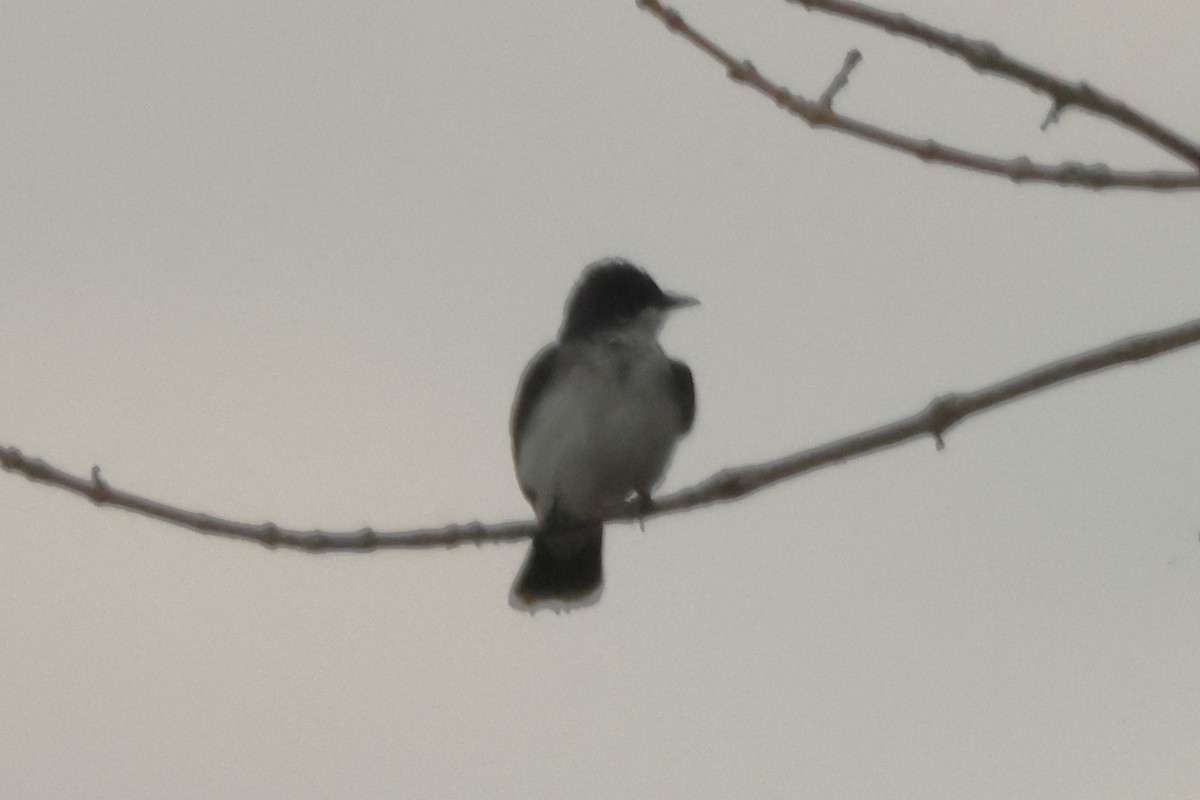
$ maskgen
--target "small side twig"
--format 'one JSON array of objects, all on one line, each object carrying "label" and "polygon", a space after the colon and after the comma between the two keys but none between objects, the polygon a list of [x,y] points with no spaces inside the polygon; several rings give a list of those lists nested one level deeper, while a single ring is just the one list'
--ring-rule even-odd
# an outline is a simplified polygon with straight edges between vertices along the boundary
[{"label": "small side twig", "polygon": [[111,496],[111,489],[101,476],[101,471],[99,465],[93,465],[91,472],[91,476],[92,488],[90,496],[94,503],[101,504],[106,503]]},{"label": "small side twig", "polygon": [[1044,132],[1053,124],[1057,123],[1060,119],[1062,113],[1066,110],[1066,105],[1058,100],[1054,100],[1045,118],[1040,126],[1040,130]]},{"label": "small side twig", "polygon": [[[727,469],[693,486],[657,499],[636,501],[613,513],[610,519],[632,521],[738,499],[772,485],[831,464],[839,463],[928,435],[941,449],[947,431],[968,417],[1051,386],[1121,364],[1143,360],[1200,342],[1200,318],[1174,327],[1130,337],[1040,367],[971,392],[945,394],[933,400],[924,410],[905,418],[772,461]],[[381,532],[366,528],[342,533],[289,529],[270,523],[250,524],[188,511],[110,487],[94,467],[90,481],[24,455],[17,448],[0,446],[0,467],[35,482],[54,486],[115,508],[120,508],[203,533],[255,542],[271,548],[285,547],[316,553],[340,551],[364,552],[390,548],[412,549],[456,546],[466,543],[513,541],[529,538],[537,528],[532,520],[485,525],[477,522],[439,528]]]},{"label": "small side twig", "polygon": [[817,102],[826,109],[832,109],[832,104],[835,97],[848,83],[850,74],[853,70],[862,60],[862,53],[856,49],[852,49],[847,53],[841,68],[833,80]]}]

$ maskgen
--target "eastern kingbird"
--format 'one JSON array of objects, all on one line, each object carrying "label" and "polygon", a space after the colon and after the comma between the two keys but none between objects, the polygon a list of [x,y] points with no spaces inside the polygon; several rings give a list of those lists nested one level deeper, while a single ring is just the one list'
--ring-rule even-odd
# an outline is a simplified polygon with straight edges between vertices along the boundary
[{"label": "eastern kingbird", "polygon": [[586,606],[598,600],[602,590],[602,538],[604,518],[623,509],[632,496],[645,503],[663,475],[678,439],[691,429],[695,412],[694,384],[690,368],[666,355],[656,339],[668,311],[698,304],[692,298],[663,291],[647,273],[624,259],[607,259],[586,267],[568,299],[558,340],[541,350],[525,368],[511,413],[511,434],[517,479],[540,524],[509,598],[515,608],[533,611],[543,607],[558,609]]}]

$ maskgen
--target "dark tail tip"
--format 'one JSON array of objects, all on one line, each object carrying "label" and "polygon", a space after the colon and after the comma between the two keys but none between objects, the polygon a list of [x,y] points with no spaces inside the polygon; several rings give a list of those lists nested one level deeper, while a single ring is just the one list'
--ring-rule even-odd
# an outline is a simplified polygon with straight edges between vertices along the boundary
[{"label": "dark tail tip", "polygon": [[541,608],[565,610],[591,605],[599,599],[603,585],[602,550],[602,523],[585,523],[569,526],[548,526],[535,535],[525,562],[514,584],[509,603],[519,610],[535,611]]}]

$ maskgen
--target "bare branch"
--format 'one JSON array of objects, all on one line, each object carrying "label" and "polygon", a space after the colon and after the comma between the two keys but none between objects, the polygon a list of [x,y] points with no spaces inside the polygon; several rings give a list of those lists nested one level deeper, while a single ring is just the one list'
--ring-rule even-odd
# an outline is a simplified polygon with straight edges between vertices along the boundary
[{"label": "bare branch", "polygon": [[1177,326],[1126,338],[1043,366],[970,392],[946,394],[934,399],[923,411],[906,418],[773,461],[726,470],[696,485],[656,500],[652,513],[682,511],[706,504],[731,501],[779,482],[826,466],[887,448],[921,436],[931,436],[939,450],[944,446],[943,437],[948,430],[969,416],[1058,384],[1118,365],[1144,360],[1200,342],[1200,318]]},{"label": "bare branch", "polygon": [[1165,150],[1200,169],[1200,146],[1084,82],[1070,83],[1005,54],[993,43],[983,40],[971,39],[941,30],[903,14],[887,12],[850,0],[786,0],[810,10],[815,10],[850,19],[881,29],[891,34],[915,40],[960,58],[980,73],[990,73],[1008,78],[1051,97],[1055,108],[1060,111],[1069,106],[1075,106],[1116,122],[1157,144]]},{"label": "bare branch", "polygon": [[0,446],[0,468],[22,474],[31,481],[52,485],[83,496],[97,505],[120,508],[207,534],[256,542],[272,548],[281,547],[318,552],[341,551],[368,551],[385,548],[417,549],[439,547],[453,547],[461,544],[518,540],[530,537],[536,527],[531,521],[484,525],[478,522],[435,529],[423,529],[395,532],[377,532],[369,527],[354,531],[333,533],[324,531],[287,529],[270,522],[258,524],[244,523],[181,509],[124,491],[114,489],[99,478],[99,467],[93,467],[91,480],[70,474],[41,460],[23,455],[17,448]]},{"label": "bare branch", "polygon": [[[868,141],[913,155],[921,159],[1003,176],[1017,182],[1044,182],[1098,189],[1119,187],[1158,190],[1200,190],[1200,171],[1116,171],[1104,164],[1084,164],[1077,162],[1054,164],[1037,163],[1024,156],[1002,159],[952,147],[930,139],[915,139],[838,113],[818,102],[809,100],[764,77],[750,61],[736,59],[727,51],[689,25],[677,11],[664,6],[656,0],[637,0],[639,6],[662,20],[669,30],[680,35],[724,66],[731,80],[750,86],[814,128],[829,127]],[[1083,83],[1066,92],[1066,101],[1094,111],[1099,107],[1113,112],[1121,123],[1138,122],[1142,134],[1147,126],[1160,132],[1155,142],[1178,141],[1185,152],[1189,144],[1158,126]],[[984,55],[1000,53],[992,46],[982,43],[982,51],[976,54],[979,64],[991,64]],[[1018,63],[1003,57],[998,63],[1007,67]],[[817,6],[817,0],[812,0],[808,5]],[[1071,85],[1058,81],[1065,88]]]},{"label": "bare branch", "polygon": [[[769,462],[727,469],[697,484],[647,504],[635,503],[610,518],[630,521],[738,499],[773,484],[826,466],[885,449],[921,436],[931,436],[940,449],[946,432],[969,416],[1063,382],[1121,364],[1143,360],[1200,342],[1200,318],[1174,327],[1126,338],[1040,367],[972,392],[946,394],[933,400],[923,411],[889,424],[834,441]],[[0,446],[0,468],[86,497],[96,504],[120,508],[208,534],[252,541],[271,547],[295,548],[311,552],[362,551],[390,548],[454,547],[461,544],[520,540],[531,536],[537,527],[530,521],[486,525],[478,522],[437,528],[379,533],[370,528],[338,533],[286,529],[271,523],[249,524],[187,511],[110,487],[100,476],[99,467],[93,467],[91,479],[75,476],[38,459],[27,457],[16,448]]]}]

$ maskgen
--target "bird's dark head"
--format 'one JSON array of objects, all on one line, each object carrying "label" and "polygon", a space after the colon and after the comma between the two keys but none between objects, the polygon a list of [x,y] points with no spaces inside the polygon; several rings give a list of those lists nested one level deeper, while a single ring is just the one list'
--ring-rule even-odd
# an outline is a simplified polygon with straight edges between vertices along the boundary
[{"label": "bird's dark head", "polygon": [[698,304],[695,299],[662,290],[645,271],[622,259],[608,259],[588,265],[576,284],[568,301],[560,338],[564,340],[587,337],[598,332],[633,325],[642,324],[656,331],[667,311]]}]

